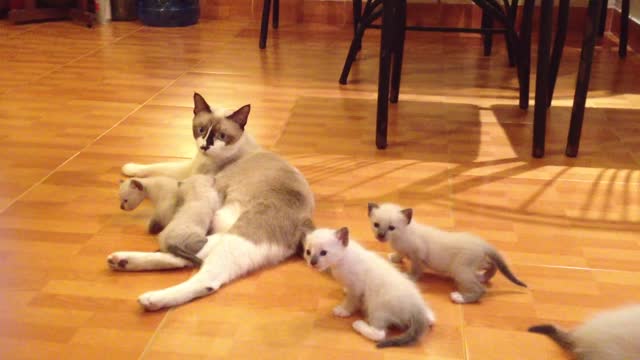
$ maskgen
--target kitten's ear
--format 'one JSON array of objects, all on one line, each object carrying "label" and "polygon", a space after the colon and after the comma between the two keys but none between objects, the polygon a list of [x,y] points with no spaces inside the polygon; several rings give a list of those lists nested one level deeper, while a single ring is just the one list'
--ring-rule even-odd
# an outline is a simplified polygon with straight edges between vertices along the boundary
[{"label": "kitten's ear", "polygon": [[378,208],[379,206],[378,204],[374,203],[368,203],[368,214],[370,217],[373,210]]},{"label": "kitten's ear", "polygon": [[335,235],[336,237],[342,244],[345,248],[348,244],[349,240],[349,231],[347,227],[343,227],[335,231]]},{"label": "kitten's ear", "polygon": [[401,210],[401,212],[407,221],[407,224],[409,224],[411,223],[413,210],[410,208],[405,209]]},{"label": "kitten's ear", "polygon": [[234,121],[243,131],[247,123],[251,107],[250,104],[248,104],[243,106],[227,117],[228,119]]},{"label": "kitten's ear", "polygon": [[199,93],[195,92],[194,93],[194,111],[193,109],[194,114],[197,114],[204,111],[207,112],[211,113],[212,112],[210,107],[204,98]]},{"label": "kitten's ear", "polygon": [[131,179],[130,187],[133,188],[137,189],[139,191],[143,191],[143,184],[138,180],[133,179],[132,181]]}]

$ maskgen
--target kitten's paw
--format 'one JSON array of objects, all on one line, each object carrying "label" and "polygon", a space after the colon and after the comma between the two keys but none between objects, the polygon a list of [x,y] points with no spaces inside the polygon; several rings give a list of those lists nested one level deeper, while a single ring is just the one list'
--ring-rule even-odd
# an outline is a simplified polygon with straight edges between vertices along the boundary
[{"label": "kitten's paw", "polygon": [[435,314],[432,309],[428,308],[427,307],[426,319],[429,325],[429,326],[433,326],[436,322],[436,318]]},{"label": "kitten's paw", "polygon": [[451,300],[455,303],[460,304],[464,304],[465,302],[464,297],[460,293],[456,291],[457,292],[451,292],[450,295]]},{"label": "kitten's paw", "polygon": [[391,262],[396,263],[401,263],[403,258],[402,255],[401,255],[397,253],[390,253],[389,255],[388,253],[388,258]]},{"label": "kitten's paw", "polygon": [[347,311],[342,305],[339,305],[333,308],[333,313],[335,316],[342,317],[347,317],[351,316],[351,312]]},{"label": "kitten's paw", "polygon": [[155,311],[165,307],[172,306],[165,302],[163,297],[161,291],[150,291],[139,296],[138,299],[139,304],[147,311]]},{"label": "kitten's paw", "polygon": [[118,252],[110,254],[107,258],[107,262],[110,267],[114,270],[119,271],[125,271],[127,270],[127,266],[129,262],[127,258],[121,254],[118,253]]},{"label": "kitten's paw", "polygon": [[128,163],[123,166],[121,170],[124,175],[131,177],[140,176],[138,177],[143,176],[142,171],[143,165],[138,164],[134,163]]}]

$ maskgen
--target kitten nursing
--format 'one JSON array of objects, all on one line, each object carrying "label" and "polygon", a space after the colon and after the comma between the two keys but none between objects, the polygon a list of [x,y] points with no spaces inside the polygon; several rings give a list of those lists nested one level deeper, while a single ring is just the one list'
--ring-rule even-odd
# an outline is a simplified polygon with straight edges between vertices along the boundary
[{"label": "kitten nursing", "polygon": [[121,181],[119,192],[120,202],[120,209],[127,211],[131,211],[138,207],[144,199],[148,198],[153,204],[155,209],[150,221],[148,229],[149,233],[154,234],[160,233],[170,222],[180,204],[180,200],[178,194],[178,181],[169,177],[159,176],[145,178],[133,178]]},{"label": "kitten nursing", "polygon": [[640,305],[632,305],[600,313],[572,331],[566,331],[551,325],[540,325],[529,328],[530,332],[545,334],[564,348],[574,353],[579,360],[621,360],[640,359]]},{"label": "kitten nursing", "polygon": [[478,301],[485,292],[484,284],[490,280],[498,269],[512,282],[520,286],[527,286],[515,277],[506,264],[503,258],[495,248],[482,239],[469,233],[449,232],[417,223],[412,221],[413,209],[404,209],[398,205],[387,203],[381,205],[370,203],[368,207],[368,211],[373,230],[378,240],[382,242],[389,240],[392,248],[396,251],[388,256],[392,262],[400,262],[405,256],[411,260],[411,274],[414,279],[418,279],[423,273],[423,265],[437,272],[447,274],[455,280],[458,291],[450,293],[451,301],[458,303],[468,303]]},{"label": "kitten nursing", "polygon": [[[342,228],[336,231],[328,229],[317,229],[306,236],[304,256],[309,265],[320,271],[331,269],[331,273],[346,289],[346,297],[343,303],[334,308],[333,312],[336,316],[347,317],[360,308],[366,313],[367,321],[358,320],[353,323],[353,328],[362,335],[376,342],[379,348],[405,345],[417,341],[435,321],[434,313],[425,303],[415,284],[384,259],[376,254],[365,249],[358,243],[349,239],[348,228]],[[396,326],[408,329],[405,333],[393,338],[385,339],[388,326]]]}]

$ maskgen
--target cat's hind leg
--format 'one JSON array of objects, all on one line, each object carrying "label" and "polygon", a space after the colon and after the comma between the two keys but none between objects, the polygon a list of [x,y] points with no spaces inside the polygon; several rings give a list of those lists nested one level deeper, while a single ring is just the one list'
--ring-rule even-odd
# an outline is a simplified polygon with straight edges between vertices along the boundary
[{"label": "cat's hind leg", "polygon": [[479,280],[476,273],[472,269],[466,268],[460,270],[453,274],[452,274],[457,286],[458,290],[450,294],[451,300],[456,303],[470,303],[478,301],[482,297],[485,292],[485,287]]},{"label": "cat's hind leg", "polygon": [[147,310],[151,311],[179,305],[200,297],[213,293],[223,285],[235,279],[264,266],[272,265],[282,261],[293,254],[295,249],[288,249],[269,243],[256,244],[240,236],[227,233],[218,233],[208,237],[208,242],[197,256],[205,259],[200,269],[193,277],[182,283],[162,290],[152,291],[141,295],[138,299],[139,303]]},{"label": "cat's hind leg", "polygon": [[488,283],[492,277],[496,274],[497,268],[497,267],[493,262],[489,262],[486,268],[482,270],[482,272],[476,274],[478,278],[478,280],[482,283]]},{"label": "cat's hind leg", "polygon": [[162,252],[121,251],[119,252],[114,252],[107,257],[107,263],[113,270],[120,271],[141,271],[162,270],[182,268],[192,266],[192,263],[185,259],[173,255],[173,254]]}]

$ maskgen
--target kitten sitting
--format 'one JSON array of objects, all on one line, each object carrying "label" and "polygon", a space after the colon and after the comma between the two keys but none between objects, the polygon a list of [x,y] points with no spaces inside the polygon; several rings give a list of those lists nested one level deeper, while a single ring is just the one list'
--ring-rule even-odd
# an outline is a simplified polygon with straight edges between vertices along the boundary
[{"label": "kitten sitting", "polygon": [[[365,249],[355,241],[349,241],[348,228],[342,228],[336,231],[328,229],[318,229],[307,235],[305,243],[305,258],[309,265],[320,271],[330,268],[332,274],[346,289],[346,297],[343,303],[333,309],[334,316],[347,317],[360,308],[366,313],[367,321],[357,320],[352,325],[355,330],[367,338],[378,342],[377,347],[401,346],[415,342],[436,321],[433,312],[425,303],[415,284],[378,255]],[[385,340],[386,330],[390,326],[408,328],[404,334]]]},{"label": "kitten sitting", "polygon": [[148,232],[155,235],[159,233],[169,224],[181,202],[178,195],[178,181],[172,178],[160,176],[146,178],[133,178],[121,181],[119,192],[120,202],[120,209],[127,211],[135,210],[145,198],[149,198],[155,208],[154,213],[149,221]]},{"label": "kitten sitting", "polygon": [[530,332],[539,333],[547,335],[561,346],[575,354],[578,360],[617,360],[640,359],[640,305],[632,305],[600,313],[572,331],[565,331],[552,325],[540,325],[529,328]]},{"label": "kitten sitting", "polygon": [[[446,274],[456,281],[458,291],[450,293],[451,300],[456,303],[468,303],[478,301],[485,292],[484,284],[490,280],[498,269],[511,281],[520,286],[527,286],[515,277],[506,264],[503,258],[495,248],[482,239],[472,234],[456,232],[449,232],[420,224],[412,220],[412,209],[404,209],[394,204],[387,203],[379,205],[370,202],[368,206],[369,219],[377,239],[382,242],[389,240],[392,247],[396,252],[389,255],[389,259],[394,262],[401,262],[403,257],[408,257],[411,261],[411,276],[417,280],[423,273],[423,265],[437,272]],[[479,270],[484,273],[478,274]]]},{"label": "kitten sitting", "polygon": [[161,250],[186,259],[198,266],[202,264],[202,260],[196,256],[207,242],[207,238],[215,213],[220,206],[219,192],[214,188],[215,178],[209,175],[194,175],[178,183],[178,194],[183,200],[183,204],[178,210],[169,224],[159,235],[159,242]]}]

